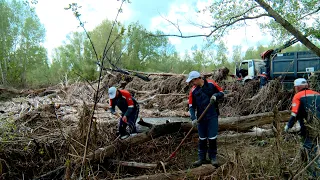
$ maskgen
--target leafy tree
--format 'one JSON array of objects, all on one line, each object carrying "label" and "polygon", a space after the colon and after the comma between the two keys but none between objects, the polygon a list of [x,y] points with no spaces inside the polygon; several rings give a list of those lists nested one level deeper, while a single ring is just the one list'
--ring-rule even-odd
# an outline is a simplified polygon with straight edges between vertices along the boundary
[{"label": "leafy tree", "polygon": [[29,77],[27,72],[35,69],[39,66],[47,66],[47,57],[45,49],[40,45],[44,40],[45,32],[44,28],[36,14],[33,8],[21,1],[12,0],[12,1],[0,0],[1,18],[0,28],[1,32],[1,48],[2,52],[0,56],[1,80],[1,84],[8,85],[6,84],[25,87],[27,85],[27,81],[31,83],[38,81],[29,72]]},{"label": "leafy tree", "polygon": [[85,33],[79,32],[74,32],[69,34],[67,38],[68,38],[65,44],[55,49],[53,55],[53,61],[52,68],[59,72],[60,77],[56,77],[57,79],[55,81],[63,79],[66,76],[73,80],[79,76],[85,80],[95,80],[97,73],[97,67],[95,59],[91,45],[86,37]]}]

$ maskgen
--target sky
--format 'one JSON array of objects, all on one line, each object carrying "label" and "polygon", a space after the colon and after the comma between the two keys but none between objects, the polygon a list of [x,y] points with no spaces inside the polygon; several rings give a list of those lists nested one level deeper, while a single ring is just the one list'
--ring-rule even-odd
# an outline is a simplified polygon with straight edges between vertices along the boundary
[{"label": "sky", "polygon": [[[44,24],[46,31],[46,40],[44,44],[48,51],[50,59],[52,49],[61,45],[66,38],[67,34],[73,31],[84,31],[79,26],[79,22],[73,15],[71,10],[65,10],[69,3],[75,2],[82,7],[80,11],[82,21],[86,21],[85,28],[90,31],[100,24],[105,19],[114,20],[122,0],[39,0],[35,6],[37,14],[42,24]],[[184,35],[192,35],[196,34],[207,33],[207,31],[197,28],[186,21],[193,19],[198,21],[210,19],[207,15],[203,15],[197,18],[196,11],[203,8],[210,3],[211,0],[162,0],[158,1],[150,0],[130,0],[131,3],[125,3],[123,6],[123,12],[119,15],[118,20],[122,23],[126,25],[137,21],[141,24],[148,30],[153,31],[160,30],[167,34],[178,34],[178,30],[165,19],[167,19],[173,22],[179,22],[179,25]],[[263,45],[269,44],[271,39],[271,35],[262,34],[257,25],[251,22],[251,25],[232,31],[223,39],[230,53],[232,52],[232,47],[238,45],[242,45],[242,52],[248,48],[258,44]],[[184,54],[186,50],[190,52],[192,46],[196,45],[199,47],[205,43],[205,39],[200,37],[198,38],[186,38],[168,37],[171,44],[175,45],[176,49],[180,54]]]}]

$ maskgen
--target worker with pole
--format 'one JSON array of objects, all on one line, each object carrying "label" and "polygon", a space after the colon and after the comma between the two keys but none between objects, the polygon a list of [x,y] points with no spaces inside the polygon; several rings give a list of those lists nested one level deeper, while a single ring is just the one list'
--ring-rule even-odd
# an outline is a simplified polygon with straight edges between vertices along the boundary
[{"label": "worker with pole", "polygon": [[[189,107],[190,117],[192,121],[193,126],[198,128],[199,139],[198,144],[198,160],[192,164],[196,167],[208,162],[206,158],[208,152],[209,159],[212,165],[216,166],[218,165],[217,156],[217,145],[218,125],[218,121],[219,111],[218,104],[217,100],[222,99],[224,95],[222,88],[215,82],[213,80],[202,78],[199,72],[195,71],[191,71],[186,82],[192,84],[193,86],[189,94]],[[204,114],[201,121],[197,122],[197,118],[199,118],[203,114]],[[206,107],[208,107],[207,111],[204,113]]]}]

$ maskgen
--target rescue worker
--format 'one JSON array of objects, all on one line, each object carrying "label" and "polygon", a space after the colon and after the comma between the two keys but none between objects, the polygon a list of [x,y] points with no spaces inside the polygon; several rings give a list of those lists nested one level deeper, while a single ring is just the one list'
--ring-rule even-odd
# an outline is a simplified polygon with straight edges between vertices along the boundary
[{"label": "rescue worker", "polygon": [[260,89],[268,83],[268,79],[267,74],[266,72],[262,72],[262,74],[258,75],[259,77],[260,85]]},{"label": "rescue worker", "polygon": [[[290,127],[291,129],[297,120],[300,124],[301,128],[300,131],[302,139],[303,147],[302,152],[306,152],[307,162],[310,162],[316,155],[317,149],[317,145],[318,131],[320,130],[315,128],[317,127],[312,127],[314,122],[320,120],[320,95],[318,92],[308,89],[308,84],[306,79],[302,78],[299,78],[294,81],[294,88],[296,93],[293,98],[292,101],[291,117],[290,118],[284,129],[286,133]],[[311,166],[309,170],[314,177],[320,177],[320,173],[315,166]],[[319,168],[319,160],[317,160],[316,163]]]},{"label": "rescue worker", "polygon": [[118,129],[120,136],[121,139],[125,139],[131,135],[129,134],[136,133],[136,121],[138,117],[139,111],[139,106],[137,102],[127,90],[118,90],[114,87],[110,87],[108,91],[109,98],[110,108],[111,113],[115,115],[117,114],[115,111],[115,106],[116,106],[122,111],[121,116],[119,120]]},{"label": "rescue worker", "polygon": [[[224,94],[221,87],[216,83],[212,80],[206,79],[201,77],[199,72],[195,71],[191,71],[186,82],[188,83],[192,83],[193,86],[189,94],[189,107],[190,117],[192,121],[193,126],[198,128],[199,139],[198,144],[198,160],[192,164],[195,166],[199,166],[207,162],[207,157],[207,152],[212,165],[216,166],[218,165],[217,156],[217,146],[218,124],[218,120],[219,112],[217,100],[223,98]],[[209,104],[211,101],[212,104],[204,116],[198,124],[196,119],[199,118]]]}]

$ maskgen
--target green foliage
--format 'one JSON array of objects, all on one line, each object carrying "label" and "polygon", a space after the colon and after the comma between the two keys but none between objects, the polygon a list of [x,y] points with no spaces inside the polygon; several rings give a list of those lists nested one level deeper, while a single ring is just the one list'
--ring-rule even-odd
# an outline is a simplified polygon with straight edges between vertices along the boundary
[{"label": "green foliage", "polygon": [[51,68],[50,68],[54,76],[52,80],[56,82],[61,81],[66,74],[70,79],[74,79],[79,77],[85,80],[95,80],[97,74],[96,70],[97,68],[94,54],[91,46],[88,39],[86,37],[85,33],[75,32],[68,35],[68,39],[65,44],[59,47],[54,50]]},{"label": "green foliage", "polygon": [[12,1],[0,0],[0,14],[1,19],[0,28],[1,33],[0,38],[1,53],[0,54],[0,84],[7,85],[21,86],[24,87],[29,83],[31,85],[39,83],[38,78],[29,73],[40,66],[42,67],[47,66],[47,56],[46,51],[41,44],[44,40],[45,34],[45,30],[34,10],[29,4],[24,4],[24,1],[14,0]]},{"label": "green foliage", "polygon": [[[275,41],[280,42],[293,36],[290,33],[270,16],[267,12],[254,1],[250,0],[238,0],[230,1],[216,0],[204,9],[199,11],[199,13],[203,13],[210,14],[211,18],[211,22],[209,26],[206,23],[205,27],[209,27],[214,30],[211,38],[214,39],[221,38],[231,30],[247,25],[249,21],[258,20],[256,22],[260,25],[261,29],[269,32],[275,37]],[[319,11],[320,1],[316,0],[290,0],[286,1],[282,0],[275,0],[271,1],[263,1],[268,4],[282,17],[304,34],[308,35],[312,39],[319,39],[320,35],[320,23],[318,20],[320,17]]]},{"label": "green foliage", "polygon": [[[318,37],[320,33],[319,29],[320,25],[318,20],[319,18],[319,8],[320,2],[317,0],[294,0],[287,1],[277,0],[273,1],[271,5],[273,9],[283,17],[291,24],[301,31],[303,34],[310,35],[310,37]],[[261,23],[261,27],[266,28],[272,31],[273,36],[281,40],[284,38],[292,37],[292,35],[274,20],[272,19],[264,23]]]},{"label": "green foliage", "polygon": [[9,140],[13,140],[15,137],[14,131],[15,132],[17,128],[14,122],[14,119],[10,118],[6,118],[4,119],[0,119],[0,140],[5,141]]}]

